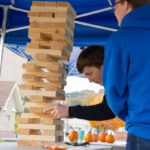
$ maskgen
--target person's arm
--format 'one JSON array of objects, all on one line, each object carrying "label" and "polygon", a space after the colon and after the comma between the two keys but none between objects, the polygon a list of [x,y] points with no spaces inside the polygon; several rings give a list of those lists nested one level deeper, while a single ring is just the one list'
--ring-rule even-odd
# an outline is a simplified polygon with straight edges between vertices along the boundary
[{"label": "person's arm", "polygon": [[114,43],[114,39],[117,39],[116,35],[110,43],[110,40],[108,43],[109,45],[110,46],[105,49],[105,56],[103,68],[103,85],[104,85],[107,102],[110,108],[116,116],[120,118],[125,121],[125,119],[128,113],[127,108],[128,90],[128,83],[127,85],[128,78],[129,62],[129,58],[128,53],[125,48],[126,47],[121,47],[120,43],[119,42],[118,44],[116,40],[114,45],[113,41]]},{"label": "person's arm", "polygon": [[68,114],[69,110],[69,106],[67,106],[59,104],[52,104],[48,107],[43,109],[43,112],[46,113],[50,113],[55,119],[64,118],[68,118],[69,116],[68,117],[69,112]]},{"label": "person's arm", "polygon": [[89,120],[98,120],[96,121],[100,120],[103,121],[101,120],[106,120],[115,118],[115,116],[108,106],[106,100],[105,96],[104,95],[102,103],[96,104],[98,105],[84,106],[79,105],[75,106],[70,106],[69,109],[69,117],[82,119]]}]

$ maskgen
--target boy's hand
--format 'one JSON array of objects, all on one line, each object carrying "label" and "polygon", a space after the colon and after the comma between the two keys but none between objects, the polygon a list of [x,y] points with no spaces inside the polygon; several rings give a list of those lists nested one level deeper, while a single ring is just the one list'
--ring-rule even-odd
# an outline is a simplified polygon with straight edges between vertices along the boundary
[{"label": "boy's hand", "polygon": [[43,110],[44,113],[50,113],[55,119],[64,118],[68,118],[69,116],[69,107],[64,105],[58,104],[53,104],[48,107],[44,109]]}]

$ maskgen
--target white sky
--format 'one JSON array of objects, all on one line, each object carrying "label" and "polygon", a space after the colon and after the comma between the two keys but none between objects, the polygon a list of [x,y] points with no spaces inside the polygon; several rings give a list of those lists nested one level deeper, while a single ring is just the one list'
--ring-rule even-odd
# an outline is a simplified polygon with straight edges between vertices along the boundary
[{"label": "white sky", "polygon": [[94,90],[97,94],[99,90],[102,89],[103,89],[103,87],[99,85],[94,83],[90,83],[87,78],[78,77],[74,76],[68,76],[66,82],[67,80],[67,85],[65,87],[65,89],[64,87],[66,93],[70,92],[79,91],[87,89],[90,90]]}]

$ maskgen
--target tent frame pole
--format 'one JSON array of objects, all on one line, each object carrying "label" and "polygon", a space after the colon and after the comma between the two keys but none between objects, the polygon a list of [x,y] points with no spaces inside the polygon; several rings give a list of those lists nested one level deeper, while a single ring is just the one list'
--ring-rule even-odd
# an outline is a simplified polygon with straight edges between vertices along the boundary
[{"label": "tent frame pole", "polygon": [[79,21],[75,21],[76,24],[78,24],[86,26],[95,28],[100,29],[101,29],[109,31],[113,31],[113,32],[117,31],[117,29],[106,27],[92,24]]},{"label": "tent frame pole", "polygon": [[100,9],[95,11],[90,12],[81,14],[76,17],[76,19],[79,18],[87,16],[92,15],[99,13],[106,12],[104,11],[112,10],[112,8],[111,7],[107,7],[107,8]]},{"label": "tent frame pole", "polygon": [[3,18],[2,25],[1,34],[0,49],[0,74],[1,76],[2,66],[3,55],[4,47],[5,40],[6,28],[7,16],[9,5],[7,5],[3,7]]},{"label": "tent frame pole", "polygon": [[6,30],[6,33],[15,31],[27,29],[30,27],[28,26],[24,26],[22,27],[21,27],[9,29]]},{"label": "tent frame pole", "polygon": [[[27,29],[29,28],[29,26],[25,26],[11,29],[6,29],[7,17],[8,9],[10,9],[26,13],[30,12],[27,10],[22,9],[14,7],[10,5],[0,5],[0,6],[3,10],[3,14],[2,27],[0,30],[1,39],[0,44],[0,77],[1,75],[2,67],[3,55],[5,43],[5,37],[6,33],[20,30]],[[24,54],[23,56],[25,57]]]}]

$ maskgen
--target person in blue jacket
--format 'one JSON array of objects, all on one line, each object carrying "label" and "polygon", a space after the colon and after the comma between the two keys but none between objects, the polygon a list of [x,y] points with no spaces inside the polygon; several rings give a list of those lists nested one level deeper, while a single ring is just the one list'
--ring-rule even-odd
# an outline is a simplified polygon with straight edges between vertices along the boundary
[{"label": "person in blue jacket", "polygon": [[103,68],[103,83],[105,90],[106,97],[108,105],[114,114],[126,122],[126,129],[128,133],[127,143],[126,150],[150,150],[150,0],[115,0],[112,7],[117,18],[120,29],[111,36],[108,41],[105,51],[105,56]]}]

